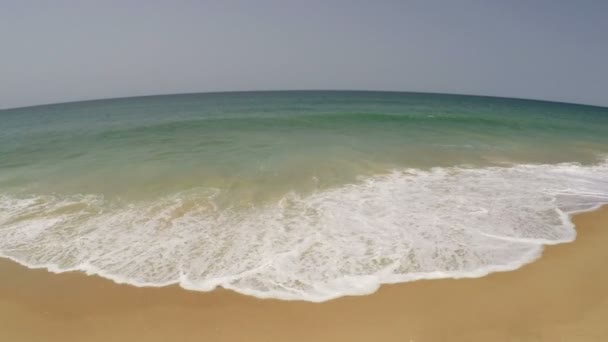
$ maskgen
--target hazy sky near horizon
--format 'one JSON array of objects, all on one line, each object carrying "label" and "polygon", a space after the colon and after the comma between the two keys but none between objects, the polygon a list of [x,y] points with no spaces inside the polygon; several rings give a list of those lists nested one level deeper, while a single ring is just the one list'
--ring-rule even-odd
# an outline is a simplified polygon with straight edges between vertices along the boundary
[{"label": "hazy sky near horizon", "polygon": [[457,93],[532,98],[608,106],[608,0],[559,1],[481,1],[288,1],[270,0],[248,1],[28,1],[0,0],[0,108],[101,98],[175,93],[240,90],[326,89],[389,90]]}]

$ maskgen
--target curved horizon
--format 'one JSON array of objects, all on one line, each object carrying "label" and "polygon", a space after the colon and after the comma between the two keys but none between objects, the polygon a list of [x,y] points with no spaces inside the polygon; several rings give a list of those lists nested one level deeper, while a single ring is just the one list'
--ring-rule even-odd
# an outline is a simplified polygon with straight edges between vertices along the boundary
[{"label": "curved horizon", "polygon": [[72,100],[59,102],[36,104],[32,105],[4,108],[0,108],[0,111],[7,111],[40,107],[102,101],[122,100],[153,97],[178,96],[214,94],[261,93],[284,92],[350,92],[375,93],[420,94],[471,97],[488,98],[523,101],[550,103],[602,108],[608,108],[608,106],[585,103],[560,101],[537,98],[515,97],[496,95],[489,95],[477,94],[422,91],[381,90],[367,89],[286,89],[282,90],[278,89],[268,89],[266,90],[236,90],[214,91],[189,92],[179,93],[152,94],[129,96],[131,95],[103,98],[94,98],[79,100]]}]

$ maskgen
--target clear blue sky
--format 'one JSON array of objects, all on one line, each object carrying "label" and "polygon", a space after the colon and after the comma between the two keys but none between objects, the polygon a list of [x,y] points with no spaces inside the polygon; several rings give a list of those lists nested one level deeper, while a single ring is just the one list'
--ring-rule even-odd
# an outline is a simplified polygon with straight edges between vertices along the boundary
[{"label": "clear blue sky", "polygon": [[608,106],[608,0],[558,1],[465,1],[274,1],[268,0],[248,1],[28,1],[0,0],[0,108],[99,98],[206,91],[288,89],[369,89],[460,93],[546,99]]}]

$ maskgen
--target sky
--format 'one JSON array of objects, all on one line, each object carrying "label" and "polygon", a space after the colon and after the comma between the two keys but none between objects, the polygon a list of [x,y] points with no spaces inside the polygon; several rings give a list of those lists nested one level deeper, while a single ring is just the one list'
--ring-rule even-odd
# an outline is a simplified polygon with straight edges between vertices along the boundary
[{"label": "sky", "polygon": [[0,108],[92,99],[160,94],[218,91],[313,89],[386,90],[470,94],[540,99],[608,106],[608,0],[556,1],[532,0],[426,1],[251,0],[225,1],[128,1],[57,1],[0,0]]}]

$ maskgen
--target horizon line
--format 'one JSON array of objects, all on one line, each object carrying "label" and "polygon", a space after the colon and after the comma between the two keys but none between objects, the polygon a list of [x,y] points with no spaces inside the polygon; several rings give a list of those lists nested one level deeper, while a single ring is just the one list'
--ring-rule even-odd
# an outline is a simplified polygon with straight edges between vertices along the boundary
[{"label": "horizon line", "polygon": [[87,102],[107,101],[132,99],[152,97],[191,95],[214,94],[247,93],[295,92],[347,92],[390,93],[413,94],[442,95],[452,96],[475,97],[489,98],[511,100],[539,102],[561,104],[580,106],[593,107],[603,109],[608,109],[608,106],[588,104],[584,103],[571,102],[519,97],[511,97],[496,95],[482,95],[461,93],[439,92],[415,91],[388,90],[346,89],[289,89],[277,90],[270,89],[266,90],[229,90],[174,93],[138,95],[130,96],[131,95],[103,98],[98,98],[79,100],[73,100],[58,102],[21,106],[4,108],[0,108],[0,111],[6,111],[49,106],[72,104]]}]

